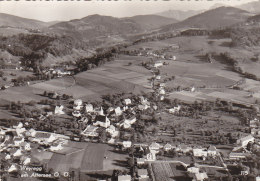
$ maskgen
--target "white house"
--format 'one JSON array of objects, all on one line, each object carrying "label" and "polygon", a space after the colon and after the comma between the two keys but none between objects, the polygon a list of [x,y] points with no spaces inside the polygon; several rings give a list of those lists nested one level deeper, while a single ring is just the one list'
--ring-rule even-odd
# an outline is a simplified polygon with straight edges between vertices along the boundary
[{"label": "white house", "polygon": [[23,155],[21,149],[17,149],[15,153],[12,155],[15,157],[19,157]]},{"label": "white house", "polygon": [[199,168],[197,167],[190,167],[186,169],[188,170],[187,171],[191,173],[195,173],[193,174],[199,173]]},{"label": "white house", "polygon": [[56,141],[56,137],[52,134],[47,132],[37,131],[37,132],[34,139],[32,140],[39,143],[50,143],[54,141],[55,139]]},{"label": "white house", "polygon": [[153,66],[153,67],[158,68],[164,65],[163,64],[161,61],[156,61]]},{"label": "white house", "polygon": [[150,150],[154,150],[158,151],[159,149],[163,147],[163,145],[162,147],[159,143],[153,142],[149,147]]},{"label": "white house", "polygon": [[211,145],[208,149],[207,152],[208,150],[208,155],[211,156],[216,156],[217,152],[217,150],[215,146]]},{"label": "white house", "polygon": [[167,143],[168,144],[165,144],[163,148],[165,150],[163,151],[168,151],[173,149],[173,146],[171,144]]},{"label": "white house", "polygon": [[50,149],[49,147],[50,151],[56,151],[64,149],[63,148],[61,144],[59,144],[55,146],[51,146]]},{"label": "white house", "polygon": [[156,160],[156,156],[154,152],[151,152],[147,154],[146,157],[147,161],[155,161]]},{"label": "white house", "polygon": [[137,164],[139,165],[143,165],[145,163],[145,159],[143,158],[137,158]]},{"label": "white house", "polygon": [[248,146],[246,145],[250,142],[254,142],[254,138],[251,134],[245,137],[243,137],[237,140],[237,144],[243,146],[243,147]]},{"label": "white house", "polygon": [[195,92],[195,87],[192,87],[191,90],[191,92]]},{"label": "white house", "polygon": [[79,106],[77,105],[82,106],[82,102],[83,103],[81,99],[78,99],[74,100],[74,105]]},{"label": "white house", "polygon": [[94,110],[94,108],[92,104],[87,104],[85,108],[86,112],[88,113],[92,113]]},{"label": "white house", "polygon": [[130,148],[132,144],[132,142],[130,141],[123,141],[122,144],[124,148]]},{"label": "white house", "polygon": [[24,142],[24,138],[22,137],[23,138],[19,137],[16,137],[12,140],[14,141],[14,145],[18,147],[19,146]]},{"label": "white house", "polygon": [[169,112],[169,113],[173,114],[180,111],[181,107],[179,104],[177,107],[172,108],[168,110]]},{"label": "white house", "polygon": [[23,163],[23,165],[29,165],[27,164],[31,163],[31,157],[30,159],[29,157],[25,159]]},{"label": "white house", "polygon": [[117,117],[118,116],[119,116],[123,113],[120,107],[118,107],[114,110]]},{"label": "white house", "polygon": [[166,94],[164,93],[166,93],[164,89],[160,89],[159,92],[159,94],[164,95]]},{"label": "white house", "polygon": [[196,173],[195,176],[196,181],[204,181],[202,180],[208,179],[207,173],[205,172],[201,173]]},{"label": "white house", "polygon": [[62,105],[60,106],[56,106],[55,109],[54,114],[60,115],[65,114],[63,110],[64,106]]},{"label": "white house", "polygon": [[99,134],[95,131],[99,128],[94,126],[90,125],[86,127],[86,128],[81,134],[88,137],[97,137],[98,135]]},{"label": "white house", "polygon": [[30,143],[25,143],[24,148],[26,151],[30,151],[31,149]]},{"label": "white house", "polygon": [[8,170],[8,172],[12,172],[17,171],[17,169],[15,165],[13,163]]},{"label": "white house", "polygon": [[205,149],[201,148],[194,148],[193,151],[193,155],[196,157],[207,157],[208,153]]},{"label": "white house", "polygon": [[124,101],[125,105],[127,105],[131,104],[131,99],[127,98],[129,99],[125,99]]},{"label": "white house", "polygon": [[10,160],[11,158],[10,154],[8,154],[5,156],[5,160]]}]

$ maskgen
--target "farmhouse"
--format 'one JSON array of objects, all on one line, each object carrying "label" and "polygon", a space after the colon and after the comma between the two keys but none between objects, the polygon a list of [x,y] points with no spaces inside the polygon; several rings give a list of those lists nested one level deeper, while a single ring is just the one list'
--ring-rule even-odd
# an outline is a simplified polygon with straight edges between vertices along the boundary
[{"label": "farmhouse", "polygon": [[163,66],[163,65],[162,61],[156,61],[153,66],[154,68],[158,68],[162,66]]},{"label": "farmhouse", "polygon": [[177,105],[179,106],[172,108],[168,110],[169,112],[169,113],[173,114],[180,111],[181,107],[182,106]]},{"label": "farmhouse", "polygon": [[137,160],[137,165],[141,165],[145,164],[145,159],[143,158],[137,158],[136,162]]},{"label": "farmhouse", "polygon": [[246,145],[250,142],[254,142],[254,138],[251,134],[247,136],[239,139],[238,141],[237,139],[237,144],[243,146],[243,147],[248,146]]},{"label": "farmhouse", "polygon": [[121,114],[123,113],[120,107],[118,107],[114,110],[116,115],[117,116],[123,115]]},{"label": "farmhouse", "polygon": [[55,146],[51,146],[50,149],[49,147],[50,151],[55,151],[62,150],[64,148],[60,145],[62,144],[59,144]]},{"label": "farmhouse", "polygon": [[81,134],[88,137],[97,137],[98,135],[99,134],[95,131],[99,128],[98,127],[90,125],[86,127],[86,128]]},{"label": "farmhouse", "polygon": [[188,167],[187,170],[188,172],[196,174],[197,173],[199,173],[199,168],[194,166],[192,167]]},{"label": "farmhouse", "polygon": [[29,165],[27,164],[31,163],[31,158],[27,157],[23,162],[23,165]]},{"label": "farmhouse", "polygon": [[206,179],[208,179],[207,173],[205,172],[201,173],[196,173],[194,179],[195,177],[195,181],[202,181]]},{"label": "farmhouse", "polygon": [[56,138],[53,134],[46,132],[37,131],[35,137],[34,139],[33,137],[33,141],[34,141],[41,144],[42,143],[50,143],[54,141],[55,139],[56,141]]},{"label": "farmhouse", "polygon": [[12,172],[17,171],[17,168],[13,163],[8,170],[8,172]]},{"label": "farmhouse", "polygon": [[23,155],[22,151],[20,150],[22,149],[18,149],[14,152],[13,156],[15,157],[19,157]]},{"label": "farmhouse", "polygon": [[149,161],[155,161],[156,160],[156,156],[154,152],[151,152],[146,155],[146,159]]}]

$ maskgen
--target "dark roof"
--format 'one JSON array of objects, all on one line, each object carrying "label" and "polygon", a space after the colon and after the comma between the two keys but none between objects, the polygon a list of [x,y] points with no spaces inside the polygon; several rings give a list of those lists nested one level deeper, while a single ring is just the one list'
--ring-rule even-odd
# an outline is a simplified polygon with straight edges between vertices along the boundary
[{"label": "dark roof", "polygon": [[101,115],[97,115],[95,119],[96,121],[105,122],[106,122],[106,116]]}]

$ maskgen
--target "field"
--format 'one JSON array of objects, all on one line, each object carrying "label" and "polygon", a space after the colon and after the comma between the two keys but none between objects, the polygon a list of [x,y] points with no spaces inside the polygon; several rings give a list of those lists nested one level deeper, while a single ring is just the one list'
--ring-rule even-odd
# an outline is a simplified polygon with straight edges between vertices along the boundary
[{"label": "field", "polygon": [[[13,87],[3,91],[1,91],[0,100],[28,102],[32,100],[38,101],[44,98],[40,95],[45,91],[71,95],[75,98],[80,98],[84,100],[95,100],[99,99],[102,95],[111,93],[128,92],[139,93],[143,92],[151,91],[151,87],[147,79],[151,77],[151,73],[143,67],[139,66],[140,62],[137,57],[137,61],[134,57],[127,57],[123,56],[114,61],[95,69],[77,74],[73,77],[66,77],[55,79],[48,81],[37,83],[29,86],[19,87]],[[128,62],[132,62],[132,65],[128,65]]]},{"label": "field", "polygon": [[156,181],[165,181],[182,180],[188,180],[186,181],[192,180],[188,177],[187,173],[184,168],[180,163],[160,162],[157,162],[159,163],[152,163],[151,165],[154,176]]}]

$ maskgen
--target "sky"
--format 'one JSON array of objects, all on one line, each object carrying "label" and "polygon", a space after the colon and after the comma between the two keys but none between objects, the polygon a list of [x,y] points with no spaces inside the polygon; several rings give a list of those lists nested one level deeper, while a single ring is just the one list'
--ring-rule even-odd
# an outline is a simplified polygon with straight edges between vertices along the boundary
[{"label": "sky", "polygon": [[167,1],[163,0],[123,0],[110,0],[112,1],[106,0],[78,1],[74,0],[64,1],[60,1],[54,0],[48,1],[42,0],[44,1],[30,1],[20,0],[18,1],[0,1],[0,13],[5,13],[14,15],[26,18],[35,19],[47,22],[52,21],[67,21],[73,19],[77,19],[85,17],[89,15],[96,14],[118,17],[127,17],[137,15],[152,14],[173,9],[182,10],[194,10],[207,9],[215,4],[219,3],[234,6],[254,1],[256,0],[171,0]]}]

